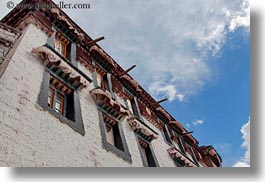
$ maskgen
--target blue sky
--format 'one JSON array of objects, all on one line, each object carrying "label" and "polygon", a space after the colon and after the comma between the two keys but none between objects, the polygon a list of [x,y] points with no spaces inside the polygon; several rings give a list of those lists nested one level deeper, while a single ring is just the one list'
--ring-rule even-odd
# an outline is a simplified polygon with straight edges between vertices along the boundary
[{"label": "blue sky", "polygon": [[[194,131],[194,136],[200,141],[200,145],[213,145],[222,156],[224,166],[249,166],[249,142],[250,90],[250,74],[249,7],[249,0],[236,0],[232,1],[222,0],[187,0],[183,1],[169,0],[160,1],[156,0],[148,1],[137,0],[133,1],[127,0],[82,0],[77,3],[89,3],[92,9],[86,10],[65,10],[71,18],[75,20],[91,37],[96,38],[103,36],[107,38],[99,44],[125,69],[134,64],[138,67],[129,73],[157,100],[167,97],[170,100],[162,105],[189,130]],[[0,8],[4,15],[9,11],[3,4]],[[76,3],[74,0],[68,0],[64,2]]]},{"label": "blue sky", "polygon": [[[222,54],[218,58],[212,57],[211,59],[216,62],[215,69],[216,74],[213,82],[207,84],[201,92],[194,97],[190,98],[186,103],[176,101],[164,104],[165,107],[177,118],[184,123],[188,130],[194,131],[194,136],[199,140],[201,144],[212,144],[218,151],[222,157],[224,166],[232,166],[239,160],[239,156],[244,156],[245,152],[244,148],[240,147],[243,141],[240,130],[243,124],[247,122],[250,112],[250,50],[249,37],[244,30],[240,29],[235,32],[228,35],[229,39],[224,46],[222,50]],[[196,120],[201,120],[202,122],[196,124]]]}]

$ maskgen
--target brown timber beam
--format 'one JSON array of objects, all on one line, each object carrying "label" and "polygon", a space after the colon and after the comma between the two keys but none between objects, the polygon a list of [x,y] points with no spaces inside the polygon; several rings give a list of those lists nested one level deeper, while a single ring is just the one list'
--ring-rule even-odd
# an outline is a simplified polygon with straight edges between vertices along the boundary
[{"label": "brown timber beam", "polygon": [[128,69],[120,74],[119,77],[123,76],[124,75],[136,67],[136,65],[134,65]]},{"label": "brown timber beam", "polygon": [[89,42],[88,43],[89,46],[93,45],[98,42],[105,39],[104,37],[99,37],[101,38],[98,38]]}]

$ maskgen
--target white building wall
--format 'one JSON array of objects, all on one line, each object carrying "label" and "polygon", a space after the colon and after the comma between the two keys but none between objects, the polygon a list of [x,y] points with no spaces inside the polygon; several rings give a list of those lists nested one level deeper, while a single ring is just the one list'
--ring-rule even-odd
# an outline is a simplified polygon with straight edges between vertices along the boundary
[{"label": "white building wall", "polygon": [[[44,166],[63,167],[71,166],[72,167],[86,166],[95,167],[112,166],[139,167],[143,166],[136,138],[134,133],[125,119],[122,123],[123,130],[132,159],[131,164],[118,157],[113,152],[108,152],[103,148],[97,108],[89,92],[93,87],[92,83],[80,92],[80,102],[82,115],[86,134],[83,136],[76,132],[67,125],[62,123],[50,113],[42,109],[37,103],[39,93],[43,77],[44,66],[42,65],[41,60],[31,53],[31,49],[41,46],[47,42],[47,35],[43,32],[33,25],[29,25],[21,41],[6,70],[0,80],[0,166],[19,166],[32,167],[36,166],[40,167]],[[159,135],[158,139],[151,142],[159,164],[162,167],[175,167],[166,150],[170,147],[165,143],[160,131],[151,124],[149,124]],[[79,64],[79,66],[83,72],[90,74],[87,69]]]}]

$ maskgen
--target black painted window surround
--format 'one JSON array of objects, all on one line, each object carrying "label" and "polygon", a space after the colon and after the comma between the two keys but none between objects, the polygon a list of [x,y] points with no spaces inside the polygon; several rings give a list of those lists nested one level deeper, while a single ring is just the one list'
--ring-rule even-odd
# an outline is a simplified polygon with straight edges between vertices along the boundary
[{"label": "black painted window surround", "polygon": [[43,74],[43,79],[38,99],[38,104],[44,109],[48,111],[62,122],[66,124],[74,130],[82,135],[85,135],[85,132],[82,118],[81,111],[79,96],[78,92],[76,90],[72,90],[72,91],[66,98],[66,102],[65,113],[63,114],[57,112],[52,108],[48,106],[48,102],[50,83],[50,74],[52,74],[54,78],[56,75],[51,73],[47,68],[46,68]]},{"label": "black painted window surround", "polygon": [[[130,163],[132,162],[131,155],[129,151],[123,131],[120,121],[117,120],[106,112],[102,108],[98,107],[99,121],[102,139],[103,147],[104,148],[108,151],[110,151],[116,154],[117,156]],[[104,115],[108,115],[108,117],[110,117],[114,120],[116,120],[116,124],[112,127],[113,133],[113,142],[110,142],[107,137],[107,131],[108,127],[106,127],[106,123],[104,120]]]},{"label": "black painted window surround", "polygon": [[147,141],[137,134],[135,133],[138,143],[138,147],[140,152],[144,168],[145,167],[160,167],[155,155],[155,153],[150,142]]}]

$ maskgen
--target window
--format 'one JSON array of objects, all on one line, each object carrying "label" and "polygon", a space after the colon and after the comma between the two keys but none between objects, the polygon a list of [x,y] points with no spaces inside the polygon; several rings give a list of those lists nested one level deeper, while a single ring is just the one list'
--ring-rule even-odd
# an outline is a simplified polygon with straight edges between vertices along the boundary
[{"label": "window", "polygon": [[79,98],[78,92],[66,82],[58,77],[58,76],[47,69],[44,72],[43,79],[38,100],[39,105],[43,108],[48,111],[57,118],[63,123],[67,124],[69,126],[77,132],[84,136],[85,133],[81,113],[80,103]]},{"label": "window", "polygon": [[193,147],[188,144],[187,143],[189,150],[189,152],[191,156],[194,163],[198,166],[198,161],[194,152],[194,151]]},{"label": "window", "polygon": [[[72,107],[70,105],[66,105],[66,100],[70,100],[71,96],[72,96],[71,94],[72,90],[67,86],[56,78],[54,77],[56,76],[50,76],[49,89],[48,98],[47,102],[48,106],[56,112],[61,114],[62,115],[69,116],[69,114],[65,112],[65,110],[68,112],[74,112]],[[73,118],[69,118],[67,119],[71,119]],[[66,109],[67,107],[67,111]]]},{"label": "window", "polygon": [[184,161],[180,159],[175,159],[177,160],[174,160],[175,165],[178,167],[185,167],[185,161]]},{"label": "window", "polygon": [[140,117],[137,107],[134,96],[130,101],[133,113],[136,117],[140,118]]},{"label": "window", "polygon": [[48,105],[49,107],[53,109],[57,112],[62,114],[63,116],[64,114],[64,110],[65,96],[63,94],[59,93],[59,91],[55,89],[50,86],[49,88]]},{"label": "window", "polygon": [[155,157],[153,154],[152,148],[151,148],[150,144],[143,140],[139,137],[138,138],[139,147],[140,151],[144,166],[147,167],[159,167]]},{"label": "window", "polygon": [[67,50],[69,50],[68,45],[70,45],[70,43],[61,33],[57,32],[55,36],[54,47],[56,51],[66,58],[67,58]]},{"label": "window", "polygon": [[103,87],[103,90],[107,90],[110,91],[109,85],[108,82],[107,74],[106,73],[103,77],[103,85],[102,83]]},{"label": "window", "polygon": [[166,142],[170,145],[172,145],[172,143],[169,132],[169,129],[167,125],[164,125],[163,130],[163,135]]},{"label": "window", "polygon": [[105,124],[106,137],[106,141],[113,146],[122,151],[124,151],[124,149],[121,137],[118,126],[118,122],[114,120],[105,114],[103,114],[103,116]]},{"label": "window", "polygon": [[105,72],[103,73],[98,73],[97,76],[97,82],[100,88],[105,91],[108,90],[106,91],[110,91],[109,85],[108,82],[107,74]]},{"label": "window", "polygon": [[163,129],[163,137],[166,143],[170,145],[170,146],[174,144],[172,143],[170,135],[169,130],[170,129],[166,123],[167,123],[165,120],[161,119],[158,117],[158,120],[162,123],[164,124]]},{"label": "window", "polygon": [[185,154],[186,153],[185,150],[183,143],[183,139],[179,134],[178,139],[178,145],[182,153]]},{"label": "window", "polygon": [[99,106],[98,105],[99,113],[100,127],[102,138],[103,147],[108,151],[110,151],[114,153],[119,157],[126,161],[131,163],[132,162],[131,157],[126,141],[123,131],[122,127],[119,120],[109,113],[107,112],[108,108],[104,109]]}]

